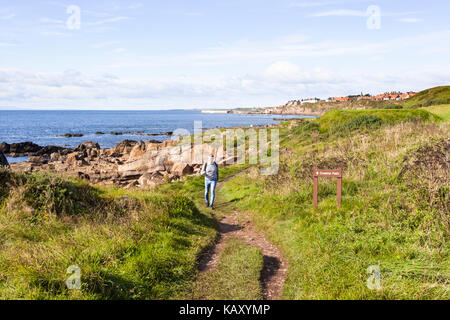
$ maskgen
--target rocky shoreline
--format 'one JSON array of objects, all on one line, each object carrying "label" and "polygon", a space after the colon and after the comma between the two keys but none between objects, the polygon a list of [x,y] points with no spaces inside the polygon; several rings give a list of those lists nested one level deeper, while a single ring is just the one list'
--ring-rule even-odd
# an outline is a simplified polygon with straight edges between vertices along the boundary
[{"label": "rocky shoreline", "polygon": [[45,172],[50,171],[83,179],[95,184],[110,185],[125,187],[148,187],[179,179],[184,175],[199,172],[201,166],[182,163],[180,154],[173,150],[178,142],[170,140],[164,142],[123,140],[113,148],[102,150],[97,142],[84,142],[73,149],[53,146],[42,147],[30,142],[11,144],[1,143],[0,152],[10,157],[16,157],[29,156],[28,162],[14,163],[10,165],[11,170],[19,172]]},{"label": "rocky shoreline", "polygon": [[[163,142],[152,140],[140,141],[124,140],[112,148],[102,149],[98,143],[90,141],[82,143],[75,148],[66,148],[58,146],[40,146],[31,142],[9,144],[4,142],[0,144],[0,154],[3,153],[7,157],[30,157],[27,162],[14,163],[10,164],[11,170],[18,172],[55,172],[59,174],[80,178],[88,181],[93,184],[112,185],[128,188],[138,187],[146,188],[181,179],[183,176],[197,174],[201,171],[202,160],[194,160],[193,151],[193,145],[187,148],[181,146],[178,140],[167,140]],[[201,144],[203,152],[207,154],[216,151],[210,144]],[[223,154],[216,155],[219,164],[224,164],[228,161]],[[278,125],[262,125],[257,128],[272,128]]]}]

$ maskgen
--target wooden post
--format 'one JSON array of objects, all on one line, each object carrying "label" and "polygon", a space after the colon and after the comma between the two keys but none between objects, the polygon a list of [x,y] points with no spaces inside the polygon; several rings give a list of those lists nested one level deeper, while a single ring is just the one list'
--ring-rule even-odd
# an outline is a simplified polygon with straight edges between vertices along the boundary
[{"label": "wooden post", "polygon": [[339,208],[341,207],[342,189],[342,168],[340,168],[339,171],[339,177],[337,179],[337,207]]},{"label": "wooden post", "polygon": [[314,168],[313,175],[314,180],[313,185],[313,205],[316,209],[318,206],[318,178],[320,177],[333,178],[337,178],[337,208],[341,207],[342,195],[342,168],[334,170],[330,170]]},{"label": "wooden post", "polygon": [[313,187],[313,205],[316,209],[318,206],[318,181],[317,168],[314,168],[314,172],[313,174],[314,178]]}]

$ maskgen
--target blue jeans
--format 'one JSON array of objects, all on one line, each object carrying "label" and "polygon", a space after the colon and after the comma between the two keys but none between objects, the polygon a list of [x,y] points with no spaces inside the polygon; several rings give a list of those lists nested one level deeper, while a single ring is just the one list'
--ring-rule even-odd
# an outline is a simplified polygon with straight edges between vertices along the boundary
[{"label": "blue jeans", "polygon": [[[217,181],[209,180],[210,179],[205,179],[205,203],[212,207],[214,203],[215,197],[215,191],[217,183]],[[209,196],[210,190],[211,188],[211,198],[209,201]]]}]

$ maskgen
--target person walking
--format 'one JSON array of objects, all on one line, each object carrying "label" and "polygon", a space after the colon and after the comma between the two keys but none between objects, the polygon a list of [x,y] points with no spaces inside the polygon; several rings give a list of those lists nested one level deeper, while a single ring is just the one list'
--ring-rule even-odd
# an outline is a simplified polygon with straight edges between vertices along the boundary
[{"label": "person walking", "polygon": [[219,169],[218,165],[215,161],[214,155],[210,155],[207,162],[203,166],[201,171],[201,175],[205,175],[205,202],[207,207],[214,209],[215,191],[217,183],[219,179]]}]

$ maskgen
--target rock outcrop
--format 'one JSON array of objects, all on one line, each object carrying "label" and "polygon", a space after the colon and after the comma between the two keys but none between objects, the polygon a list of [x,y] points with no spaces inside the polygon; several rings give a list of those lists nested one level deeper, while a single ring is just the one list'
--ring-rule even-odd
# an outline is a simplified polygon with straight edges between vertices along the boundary
[{"label": "rock outcrop", "polygon": [[0,167],[9,167],[9,165],[8,161],[6,157],[2,151],[0,151]]},{"label": "rock outcrop", "polygon": [[43,147],[31,142],[26,142],[9,144],[5,142],[0,144],[0,150],[6,155],[13,157],[38,156],[49,156],[55,152],[64,153],[68,153],[73,150],[57,146],[47,146]]},{"label": "rock outcrop", "polygon": [[177,141],[168,140],[161,143],[153,140],[141,141],[124,140],[111,149],[101,149],[98,143],[92,142],[85,142],[73,149],[68,149],[51,147],[20,149],[20,152],[30,151],[30,161],[12,165],[13,170],[30,172],[43,171],[51,171],[84,179],[94,184],[113,185],[124,187],[138,187],[147,188],[171,181],[178,180],[184,176],[199,173],[203,160],[191,161],[192,152],[190,148],[182,148]]}]

